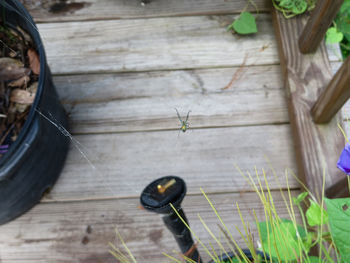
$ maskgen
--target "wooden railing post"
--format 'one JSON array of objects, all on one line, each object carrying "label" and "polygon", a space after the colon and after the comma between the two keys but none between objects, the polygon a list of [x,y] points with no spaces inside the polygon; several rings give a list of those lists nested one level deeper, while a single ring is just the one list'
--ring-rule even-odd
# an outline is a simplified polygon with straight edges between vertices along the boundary
[{"label": "wooden railing post", "polygon": [[327,30],[331,24],[340,8],[344,0],[318,0],[315,8],[312,12],[311,16],[308,21],[302,33],[299,38],[299,48],[302,53],[308,53],[316,51],[317,48],[321,42],[323,40]]},{"label": "wooden railing post", "polygon": [[350,55],[343,64],[336,74],[332,79],[330,83],[323,91],[312,108],[311,113],[315,122],[318,123],[324,123],[329,122],[332,118],[340,109],[350,97]]},{"label": "wooden railing post", "polygon": [[298,44],[298,37],[304,28],[306,16],[300,16],[286,20],[281,12],[273,9],[272,14],[273,20],[279,51],[282,73],[284,77],[284,81],[289,111],[290,123],[293,133],[298,171],[298,176],[301,180],[315,196],[320,198],[322,196],[323,180],[323,176],[325,173],[325,189],[328,197],[333,197],[342,195],[349,192],[346,188],[346,175],[339,170],[336,166],[339,156],[345,145],[345,139],[337,125],[343,122],[341,115],[337,114],[329,124],[325,125],[318,125],[314,123],[311,114],[311,109],[316,99],[315,94],[321,94],[324,87],[329,84],[333,76],[325,47],[323,42],[313,55],[305,55],[300,52]]}]

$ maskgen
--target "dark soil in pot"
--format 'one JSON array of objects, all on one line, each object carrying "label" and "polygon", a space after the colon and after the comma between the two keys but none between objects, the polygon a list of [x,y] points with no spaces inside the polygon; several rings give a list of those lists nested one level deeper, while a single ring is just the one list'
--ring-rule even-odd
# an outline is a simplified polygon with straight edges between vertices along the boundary
[{"label": "dark soil in pot", "polygon": [[[47,65],[44,48],[34,21],[18,0],[6,0],[0,2],[0,10],[1,20],[5,27],[16,29],[19,28],[30,35],[33,43],[33,50],[38,54],[40,65],[40,73],[38,77],[35,98],[25,117],[25,121],[21,126],[18,134],[6,153],[0,158],[0,224],[7,222],[22,214],[39,202],[43,194],[46,190],[51,188],[61,172],[67,153],[70,139],[58,127],[67,127],[67,118],[54,87],[50,71]],[[53,125],[49,120],[54,121],[58,126]]]}]

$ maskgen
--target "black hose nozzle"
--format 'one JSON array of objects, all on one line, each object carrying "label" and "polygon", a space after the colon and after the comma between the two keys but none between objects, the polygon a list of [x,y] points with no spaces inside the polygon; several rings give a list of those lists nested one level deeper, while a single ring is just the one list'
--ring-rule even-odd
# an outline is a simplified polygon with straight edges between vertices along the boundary
[{"label": "black hose nozzle", "polygon": [[[174,176],[167,176],[158,179],[149,184],[143,191],[140,198],[141,203],[144,208],[155,213],[164,214],[163,218],[163,222],[173,235],[180,248],[182,253],[187,257],[198,263],[202,263],[197,249],[192,238],[190,230],[186,226],[183,221],[188,225],[188,221],[182,208],[181,207],[181,203],[186,193],[186,184],[181,178]],[[170,205],[171,203],[177,211],[177,214]]]}]

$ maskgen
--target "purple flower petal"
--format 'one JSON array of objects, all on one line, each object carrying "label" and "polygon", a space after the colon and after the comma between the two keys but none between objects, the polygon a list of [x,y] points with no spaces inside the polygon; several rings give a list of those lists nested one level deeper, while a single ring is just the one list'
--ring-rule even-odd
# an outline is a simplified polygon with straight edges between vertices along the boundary
[{"label": "purple flower petal", "polygon": [[341,170],[348,175],[350,175],[350,145],[348,144],[347,144],[341,154],[337,164],[337,167]]}]

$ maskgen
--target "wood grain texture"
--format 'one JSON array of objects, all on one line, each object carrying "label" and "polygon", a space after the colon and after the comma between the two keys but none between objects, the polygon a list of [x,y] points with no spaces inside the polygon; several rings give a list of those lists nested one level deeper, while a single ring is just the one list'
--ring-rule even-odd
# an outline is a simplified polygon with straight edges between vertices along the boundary
[{"label": "wood grain texture", "polygon": [[[123,247],[116,237],[114,230],[117,227],[131,251],[140,263],[173,262],[168,260],[160,253],[164,252],[174,255],[173,251],[179,251],[175,241],[164,225],[160,216],[138,208],[139,199],[122,199],[120,200],[108,200],[64,203],[49,203],[39,204],[26,214],[15,221],[0,227],[0,252],[2,262],[7,263],[69,263],[73,262],[86,263],[115,263],[116,261],[108,252],[108,241],[113,243],[119,248]],[[264,220],[264,210],[255,192],[254,193],[229,194],[209,195],[224,221],[239,244],[245,247],[243,241],[234,226],[241,227],[240,219],[235,208],[235,202],[239,203],[244,218],[251,226],[256,239],[257,235],[254,225],[253,208],[259,219]],[[217,225],[220,223],[203,196],[187,196],[182,204],[191,226],[202,241],[208,246],[210,241],[218,248],[199,221],[197,214],[201,215],[212,230],[219,238],[220,232]],[[283,201],[279,192],[273,192],[274,205],[282,218],[289,218]],[[206,263],[209,259],[201,247],[200,252]],[[292,191],[292,196],[298,195],[298,191]]]},{"label": "wood grain texture", "polygon": [[240,68],[175,71],[168,71],[137,73],[97,74],[66,76],[55,76],[54,81],[61,99],[70,116],[72,133],[79,133],[118,132],[160,130],[165,129],[179,129],[179,124],[174,107],[178,109],[182,115],[186,115],[187,111],[191,110],[189,125],[193,128],[272,124],[288,122],[288,117],[284,91],[282,87],[281,73],[279,66],[264,66],[244,67],[236,80],[228,90],[222,90]]},{"label": "wood grain texture", "polygon": [[225,67],[240,66],[247,55],[246,65],[258,65],[275,64],[279,63],[275,39],[271,31],[271,15],[261,14],[258,19],[259,34],[248,36],[242,36],[234,35],[226,30],[227,26],[237,16],[212,16],[182,17],[124,20],[56,23],[42,24],[38,25],[45,47],[49,64],[53,73],[58,74],[68,74],[100,72],[120,72],[181,69]]},{"label": "wood grain texture", "polygon": [[[265,168],[267,170],[270,187],[275,190],[280,185],[285,188],[284,172],[287,167],[295,172],[295,162],[289,125],[262,126],[202,129],[192,130],[179,134],[177,130],[171,131],[146,132],[111,134],[81,135],[74,137],[81,143],[77,146],[83,150],[95,167],[91,166],[81,153],[72,144],[63,172],[54,188],[46,198],[47,201],[58,201],[133,197],[138,196],[144,187],[155,178],[167,175],[174,175],[181,176],[188,183],[188,194],[199,194],[199,187],[205,187],[208,192],[226,192],[251,190],[250,186],[234,167],[235,163],[244,171],[254,172],[254,165],[259,169]],[[281,183],[276,181],[264,156],[270,160],[272,166],[276,171],[281,179]],[[292,178],[290,184],[292,188],[298,187],[298,183]]]},{"label": "wood grain texture", "polygon": [[[279,124],[289,122],[281,72],[279,65],[271,65],[269,66],[254,66],[244,67],[231,87],[227,90],[223,90],[240,68],[168,71],[102,74],[55,76],[54,81],[62,102],[70,116],[71,126],[70,132],[82,134],[87,133],[110,132],[144,131],[179,128],[179,124],[174,108],[178,108],[183,116],[191,109],[190,120],[190,126],[197,128],[205,127]],[[332,62],[334,72],[338,67],[339,62]]]},{"label": "wood grain texture", "polygon": [[299,47],[301,52],[306,53],[315,52],[320,44],[324,39],[326,32],[332,23],[342,4],[345,0],[318,0],[315,8],[312,13],[301,34],[299,40]]},{"label": "wood grain texture", "polygon": [[[208,0],[152,0],[151,3],[142,6],[140,0],[84,0],[86,1],[73,0],[68,2],[64,1],[47,0],[43,1],[33,0],[21,0],[34,18],[36,22],[46,22],[95,20],[118,19],[143,18],[158,17],[204,15],[231,14],[240,13],[247,5],[247,0],[218,0],[214,1]],[[254,0],[255,3],[260,12],[266,12],[270,10],[271,5],[271,1],[261,0]],[[257,11],[252,5],[248,5],[247,11]]]},{"label": "wood grain texture", "polygon": [[350,97],[350,58],[349,56],[342,66],[338,71],[329,84],[322,92],[312,108],[312,114],[313,118],[316,123],[326,123],[330,121],[333,117],[340,109]]},{"label": "wood grain texture", "polygon": [[[280,67],[276,65],[268,66],[251,66],[243,68],[231,87],[226,90],[222,90],[231,80],[240,68],[168,71],[102,74],[55,76],[54,82],[63,103],[70,116],[71,126],[71,132],[80,134],[85,133],[138,131],[144,131],[166,129],[176,129],[180,127],[175,112],[174,107],[178,108],[182,114],[186,114],[188,110],[192,110],[190,117],[190,126],[196,128],[205,127],[278,124],[289,122]],[[334,73],[340,66],[340,62],[332,62],[332,69]]]},{"label": "wood grain texture", "polygon": [[[278,12],[274,10],[273,13],[274,25],[279,47],[282,70],[285,80],[285,84],[288,100],[289,112],[296,152],[298,168],[298,175],[315,194],[319,195],[322,188],[322,176],[325,171],[326,177],[326,190],[330,187],[345,178],[343,174],[337,169],[335,164],[344,145],[344,139],[340,131],[337,126],[337,122],[342,122],[341,116],[337,115],[332,122],[326,125],[315,125],[312,120],[310,110],[321,91],[329,82],[332,76],[330,65],[324,45],[321,45],[319,49],[312,55],[304,55],[300,53],[297,41],[297,38],[304,26],[305,17],[300,18],[286,19]],[[328,193],[329,196],[337,193]]]}]

